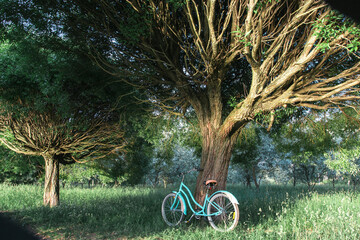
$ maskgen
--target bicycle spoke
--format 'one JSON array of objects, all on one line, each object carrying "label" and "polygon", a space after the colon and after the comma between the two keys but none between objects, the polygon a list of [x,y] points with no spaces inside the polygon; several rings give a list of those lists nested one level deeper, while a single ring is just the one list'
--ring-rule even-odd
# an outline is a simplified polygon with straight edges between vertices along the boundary
[{"label": "bicycle spoke", "polygon": [[230,202],[223,208],[226,210],[230,209],[228,208],[233,208],[232,202]]}]

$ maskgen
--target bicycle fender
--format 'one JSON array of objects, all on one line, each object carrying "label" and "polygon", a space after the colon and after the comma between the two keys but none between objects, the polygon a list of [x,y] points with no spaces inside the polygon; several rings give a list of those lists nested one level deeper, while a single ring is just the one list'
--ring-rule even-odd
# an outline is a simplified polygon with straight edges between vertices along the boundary
[{"label": "bicycle fender", "polygon": [[187,206],[185,201],[182,195],[180,195],[182,194],[175,191],[171,191],[181,198],[184,204],[184,214],[187,215]]},{"label": "bicycle fender", "polygon": [[239,203],[235,196],[231,193],[227,191],[223,190],[219,190],[221,191],[218,191],[214,193],[210,196],[210,200],[215,194],[222,193],[223,193],[229,197],[231,201],[239,205]]}]

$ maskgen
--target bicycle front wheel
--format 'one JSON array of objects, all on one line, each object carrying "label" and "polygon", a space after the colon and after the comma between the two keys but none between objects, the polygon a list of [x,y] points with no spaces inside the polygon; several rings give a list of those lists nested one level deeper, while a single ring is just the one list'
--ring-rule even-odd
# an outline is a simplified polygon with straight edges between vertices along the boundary
[{"label": "bicycle front wheel", "polygon": [[218,193],[211,198],[207,207],[207,213],[209,222],[212,227],[216,230],[224,232],[233,230],[237,226],[239,218],[239,213],[238,204],[234,202],[224,193]]},{"label": "bicycle front wheel", "polygon": [[164,199],[162,205],[162,216],[166,224],[170,226],[176,226],[181,223],[184,217],[184,203],[182,199],[174,193],[169,193]]}]

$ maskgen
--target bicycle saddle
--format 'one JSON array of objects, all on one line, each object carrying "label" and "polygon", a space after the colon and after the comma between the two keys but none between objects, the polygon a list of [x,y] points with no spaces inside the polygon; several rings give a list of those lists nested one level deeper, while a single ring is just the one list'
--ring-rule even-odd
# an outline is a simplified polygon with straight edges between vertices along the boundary
[{"label": "bicycle saddle", "polygon": [[211,188],[217,185],[217,181],[215,180],[208,180],[204,182],[204,183],[209,190],[213,189]]}]

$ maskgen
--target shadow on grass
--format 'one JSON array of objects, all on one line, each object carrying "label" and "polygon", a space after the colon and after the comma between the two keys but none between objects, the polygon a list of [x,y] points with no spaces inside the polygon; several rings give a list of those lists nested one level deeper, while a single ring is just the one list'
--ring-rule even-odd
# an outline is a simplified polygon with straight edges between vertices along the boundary
[{"label": "shadow on grass", "polygon": [[[160,236],[172,231],[163,221],[161,215],[161,204],[163,199],[171,189],[132,188],[126,189],[90,189],[62,190],[61,195],[61,205],[52,209],[40,206],[20,209],[6,213],[7,215],[15,218],[31,226],[44,237],[52,239],[102,239],[141,238],[151,236]],[[228,190],[236,196],[239,202],[240,217],[238,231],[257,225],[281,212],[284,207],[290,207],[299,199],[309,194],[306,187],[278,186],[263,186],[259,190],[250,189],[240,186],[229,186]],[[210,225],[205,221],[193,220],[191,224],[183,224],[178,231],[183,232],[189,229],[201,230]],[[334,190],[328,187],[316,187],[315,192],[324,193]]]},{"label": "shadow on grass", "polygon": [[135,190],[134,195],[129,192],[125,193],[121,190],[117,189],[79,189],[75,191],[69,190],[63,190],[61,194],[61,205],[54,208],[43,207],[41,206],[16,210],[5,214],[33,227],[43,236],[53,239],[106,239],[126,237],[138,237],[154,234],[165,229],[166,225],[162,222],[161,213],[161,201],[168,191],[160,189],[148,190],[143,191],[139,190]]},{"label": "shadow on grass", "polygon": [[25,228],[25,227],[14,221],[9,218],[2,216],[5,214],[0,213],[0,238],[4,240],[8,239],[11,240],[39,240],[35,233],[31,232],[30,230]]}]

